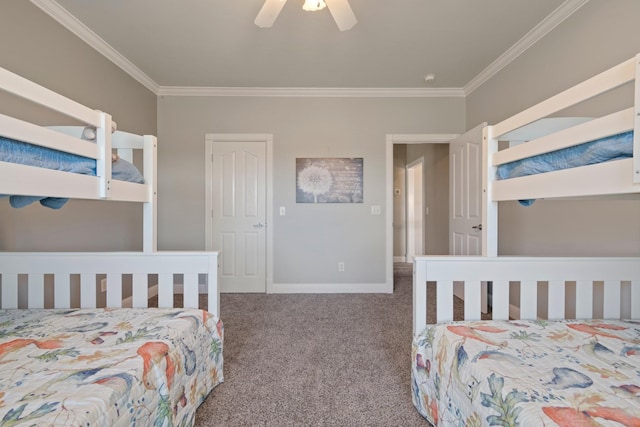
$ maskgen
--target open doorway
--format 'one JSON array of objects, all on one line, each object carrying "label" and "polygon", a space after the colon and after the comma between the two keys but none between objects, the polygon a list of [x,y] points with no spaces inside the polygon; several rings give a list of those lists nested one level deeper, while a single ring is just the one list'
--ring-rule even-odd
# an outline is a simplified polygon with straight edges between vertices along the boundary
[{"label": "open doorway", "polygon": [[387,136],[386,156],[387,200],[387,256],[388,263],[387,274],[387,282],[392,287],[394,262],[407,262],[407,187],[406,182],[407,166],[420,157],[424,157],[422,170],[423,178],[423,205],[419,214],[423,220],[423,253],[433,255],[448,254],[448,229],[449,169],[448,150],[449,142],[457,137],[457,134],[396,134]]}]

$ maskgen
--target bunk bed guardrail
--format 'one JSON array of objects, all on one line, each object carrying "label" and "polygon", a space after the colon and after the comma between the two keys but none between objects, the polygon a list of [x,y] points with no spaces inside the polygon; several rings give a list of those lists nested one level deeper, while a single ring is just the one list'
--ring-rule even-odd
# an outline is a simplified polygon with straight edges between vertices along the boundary
[{"label": "bunk bed guardrail", "polygon": [[[163,251],[148,253],[141,252],[19,253],[0,253],[0,309],[30,308],[70,308],[79,291],[79,308],[96,308],[101,284],[106,284],[106,308],[123,308],[123,278],[130,275],[132,284],[132,294],[129,300],[133,308],[147,308],[149,298],[156,293],[158,297],[158,307],[174,307],[175,275],[183,275],[183,308],[199,308],[199,277],[206,277],[206,287],[208,311],[219,317],[220,307],[218,252]],[[25,307],[18,306],[24,300]]]},{"label": "bunk bed guardrail", "polygon": [[[483,149],[482,184],[486,205],[483,211],[483,237],[488,246],[483,255],[496,256],[498,251],[493,238],[486,233],[497,233],[497,201],[548,198],[595,196],[640,193],[640,54],[541,102],[494,125],[486,126],[483,133]],[[513,178],[497,180],[496,171],[499,166],[568,148],[603,138],[621,134],[629,131],[633,132],[632,140],[633,156],[629,158]],[[633,83],[633,106],[594,119],[559,131],[534,137],[522,144],[499,150],[499,141],[508,141],[510,133],[549,117],[559,114],[564,110],[629,83]]]},{"label": "bunk bed guardrail", "polygon": [[[543,283],[547,288],[547,320],[567,318],[567,307],[573,307],[576,319],[590,319],[597,313],[608,319],[626,317],[640,320],[640,257],[509,257],[420,256],[415,258],[414,267],[413,302],[414,306],[413,331],[415,336],[428,324],[427,319],[432,317],[426,300],[434,295],[427,295],[427,282],[436,282],[436,324],[454,320],[454,283],[462,283],[464,287],[464,320],[481,320],[481,282],[492,282],[492,306],[491,319],[496,320],[508,320],[510,316],[510,284],[519,284],[520,296],[519,301],[520,319],[536,319],[542,316],[538,287]],[[602,302],[595,297],[599,284],[604,288]],[[575,285],[575,292],[567,291]]]}]

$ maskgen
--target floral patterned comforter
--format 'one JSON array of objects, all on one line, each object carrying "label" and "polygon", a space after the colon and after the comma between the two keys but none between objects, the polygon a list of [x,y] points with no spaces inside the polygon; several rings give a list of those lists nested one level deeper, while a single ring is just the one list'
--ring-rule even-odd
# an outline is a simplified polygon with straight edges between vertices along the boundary
[{"label": "floral patterned comforter", "polygon": [[599,320],[519,321],[490,321],[454,322],[429,326],[413,340],[412,384],[414,405],[427,420],[437,426],[474,426],[489,425],[512,426],[640,426],[640,322]]},{"label": "floral patterned comforter", "polygon": [[11,310],[0,310],[0,426],[26,425],[53,426],[164,426],[193,425],[196,409],[214,387],[223,381],[223,327],[221,321],[206,311],[193,309],[125,309]]}]

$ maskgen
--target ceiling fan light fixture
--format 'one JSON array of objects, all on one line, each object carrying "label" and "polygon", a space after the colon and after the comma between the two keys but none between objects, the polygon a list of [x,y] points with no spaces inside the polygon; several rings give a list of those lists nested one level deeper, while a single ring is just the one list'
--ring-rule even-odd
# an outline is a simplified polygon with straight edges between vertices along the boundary
[{"label": "ceiling fan light fixture", "polygon": [[303,7],[303,10],[308,11],[316,11],[324,9],[326,6],[326,4],[324,0],[305,0]]},{"label": "ceiling fan light fixture", "polygon": [[[324,9],[326,7],[329,11],[334,19],[340,31],[345,31],[350,29],[358,22],[349,4],[349,0],[305,0],[303,6],[303,10],[308,11],[315,11]],[[287,0],[265,0],[254,22],[259,28],[267,28],[271,27],[283,8]]]}]

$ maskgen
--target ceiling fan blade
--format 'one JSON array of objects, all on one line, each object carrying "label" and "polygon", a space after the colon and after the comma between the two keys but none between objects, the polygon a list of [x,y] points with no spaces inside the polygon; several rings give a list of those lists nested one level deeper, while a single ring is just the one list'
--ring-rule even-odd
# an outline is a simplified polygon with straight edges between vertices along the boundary
[{"label": "ceiling fan blade", "polygon": [[272,26],[285,4],[287,0],[265,0],[265,1],[254,22],[258,26],[262,28],[267,28]]},{"label": "ceiling fan blade", "polygon": [[324,0],[337,25],[340,31],[345,31],[350,29],[358,22],[347,0]]}]

